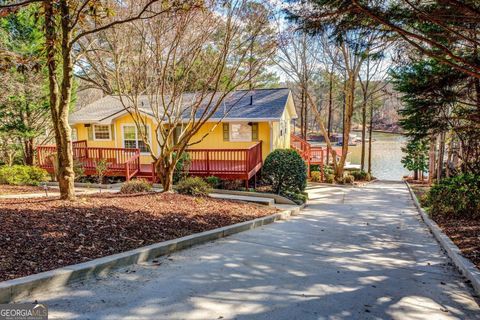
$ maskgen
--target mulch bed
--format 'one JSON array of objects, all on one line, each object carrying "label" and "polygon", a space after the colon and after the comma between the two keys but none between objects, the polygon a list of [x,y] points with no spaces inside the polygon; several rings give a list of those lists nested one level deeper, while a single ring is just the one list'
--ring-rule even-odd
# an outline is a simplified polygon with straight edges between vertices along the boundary
[{"label": "mulch bed", "polygon": [[[438,215],[429,215],[439,226],[442,230],[459,248],[462,252],[463,256],[469,259],[480,269],[480,219],[469,219],[453,217],[446,217]],[[424,182],[409,182],[412,189],[422,204],[421,198],[429,191],[430,186]]]},{"label": "mulch bed", "polygon": [[440,227],[443,231],[459,248],[464,256],[469,259],[480,269],[480,219],[473,220],[469,219],[451,218],[450,219],[439,216],[434,216],[433,219]]},{"label": "mulch bed", "polygon": [[411,187],[413,191],[421,203],[425,194],[429,191],[430,187],[431,186],[419,184],[410,184]]},{"label": "mulch bed", "polygon": [[[5,185],[0,185],[0,195],[24,194],[43,193],[45,192],[44,188],[40,186],[25,186]],[[53,189],[48,187],[49,191]]]},{"label": "mulch bed", "polygon": [[16,200],[0,199],[0,281],[17,278],[133,249],[151,244],[245,221],[272,214],[276,209],[245,203],[207,198],[185,196],[176,194],[160,194],[149,193],[136,195],[98,194],[82,197],[72,203],[55,199],[28,199]]}]

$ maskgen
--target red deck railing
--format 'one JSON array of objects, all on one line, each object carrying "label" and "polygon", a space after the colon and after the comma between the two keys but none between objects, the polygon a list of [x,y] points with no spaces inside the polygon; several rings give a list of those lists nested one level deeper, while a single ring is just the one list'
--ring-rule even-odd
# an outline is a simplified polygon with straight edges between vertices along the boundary
[{"label": "red deck railing", "polygon": [[[86,141],[77,141],[72,143],[73,149],[73,158],[80,163],[86,175],[92,175],[96,174],[97,163],[102,160],[107,161],[107,170],[106,175],[113,176],[125,176],[128,181],[133,176],[140,170],[140,153],[139,149],[125,148],[108,148],[88,147]],[[45,169],[53,174],[54,168],[54,161],[56,150],[56,146],[37,146],[37,156],[38,166]]]},{"label": "red deck railing", "polygon": [[188,168],[188,173],[192,175],[201,176],[216,176],[220,178],[233,179],[239,179],[247,181],[259,171],[263,164],[262,155],[262,142],[259,142],[247,149],[188,149],[184,151],[189,154],[190,164]]},{"label": "red deck railing", "polygon": [[[321,178],[323,179],[324,173],[324,164],[326,161],[327,152],[329,152],[328,148],[312,146],[309,142],[297,136],[292,134],[291,137],[291,148],[297,151],[307,164],[309,176],[310,174],[310,165],[320,165]],[[333,149],[335,152],[337,157],[339,157],[343,154],[341,149]]]},{"label": "red deck railing", "polygon": [[305,140],[293,134],[291,136],[291,148],[297,151],[304,160],[307,165],[308,174],[310,177],[310,165],[320,165],[321,178],[323,181],[324,171],[324,165],[325,151],[326,151],[323,147],[319,147],[311,146],[311,144]]}]

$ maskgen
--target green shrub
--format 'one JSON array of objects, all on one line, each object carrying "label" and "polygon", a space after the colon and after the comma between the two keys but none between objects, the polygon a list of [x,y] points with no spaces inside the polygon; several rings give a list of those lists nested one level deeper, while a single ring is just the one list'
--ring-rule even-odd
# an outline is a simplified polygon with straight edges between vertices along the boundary
[{"label": "green shrub", "polygon": [[308,194],[305,192],[297,192],[285,191],[283,194],[283,195],[297,204],[301,204],[305,203],[308,199]]},{"label": "green shrub", "polygon": [[240,180],[235,180],[225,179],[227,180],[223,180],[221,184],[221,188],[227,190],[243,190],[245,187],[245,185],[244,181]]},{"label": "green shrub", "polygon": [[321,173],[318,171],[312,171],[311,174],[311,181],[314,182],[321,182]]},{"label": "green shrub", "polygon": [[278,194],[283,194],[288,191],[290,192],[297,193],[302,191],[306,188],[307,180],[307,169],[303,160],[296,151],[289,149],[277,149],[269,154],[266,159],[262,170],[262,174],[264,181],[272,185],[272,190]]},{"label": "green shrub", "polygon": [[441,180],[430,189],[427,202],[431,204],[430,211],[432,215],[446,215],[469,218],[476,218],[480,217],[480,175],[468,174],[462,174],[457,176]]},{"label": "green shrub", "polygon": [[141,179],[135,179],[137,180],[133,180],[123,183],[123,184],[120,191],[121,193],[128,194],[139,193],[151,191],[152,187],[152,186],[148,181]]},{"label": "green shrub", "polygon": [[369,175],[366,171],[362,170],[354,170],[350,172],[350,176],[351,175],[354,177],[355,181],[368,181],[367,178],[368,174]]},{"label": "green shrub", "polygon": [[325,182],[328,183],[333,183],[335,180],[335,176],[332,174],[329,174],[325,175]]},{"label": "green shrub", "polygon": [[12,166],[4,166],[0,167],[0,184],[17,185],[37,185],[48,180],[48,175],[47,171],[37,167],[31,166],[17,165]]},{"label": "green shrub", "polygon": [[[177,183],[188,176],[188,173],[191,162],[190,157],[188,153],[184,152],[185,153],[182,153],[175,167],[174,173],[173,176],[173,183],[175,184]],[[175,153],[174,156],[176,156]]]},{"label": "green shrub", "polygon": [[178,193],[183,194],[195,196],[207,196],[212,190],[208,183],[199,177],[188,177],[178,182],[176,189]]},{"label": "green shrub", "polygon": [[324,168],[324,173],[325,175],[334,174],[334,172],[333,167],[329,165],[325,165]]},{"label": "green shrub", "polygon": [[346,174],[344,177],[344,183],[351,184],[355,181],[355,177],[354,176],[350,174]]},{"label": "green shrub", "polygon": [[427,194],[423,194],[419,197],[418,198],[419,202],[421,206],[421,207],[425,208],[430,207],[429,197],[428,192]]},{"label": "green shrub", "polygon": [[206,177],[205,180],[209,185],[212,188],[216,189],[220,188],[222,184],[222,180],[219,178],[215,176],[208,176],[210,177]]},{"label": "green shrub", "polygon": [[81,161],[77,159],[74,159],[73,164],[73,168],[75,176],[75,181],[78,181],[82,180],[83,177],[85,177],[84,163]]},{"label": "green shrub", "polygon": [[109,162],[105,159],[101,159],[96,162],[96,166],[95,169],[96,173],[97,183],[102,184],[104,181],[105,176],[107,173],[109,165]]}]

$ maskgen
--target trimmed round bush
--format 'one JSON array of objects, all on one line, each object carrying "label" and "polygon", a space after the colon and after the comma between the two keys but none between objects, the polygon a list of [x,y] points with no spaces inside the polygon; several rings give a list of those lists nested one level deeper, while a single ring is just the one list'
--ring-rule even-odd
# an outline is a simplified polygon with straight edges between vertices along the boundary
[{"label": "trimmed round bush", "polygon": [[210,186],[206,181],[199,177],[187,177],[179,182],[176,187],[177,192],[181,194],[196,196],[207,196],[212,190]]},{"label": "trimmed round bush", "polygon": [[43,182],[47,181],[49,176],[47,171],[38,167],[21,165],[16,165],[12,166],[4,166],[0,167],[0,184],[17,185],[38,185]]},{"label": "trimmed round bush", "polygon": [[152,186],[148,181],[141,179],[136,179],[123,183],[123,184],[120,191],[121,193],[128,194],[139,193],[151,191],[152,187]]},{"label": "trimmed round bush", "polygon": [[271,185],[274,192],[278,194],[284,194],[288,191],[297,193],[305,190],[307,183],[307,167],[300,155],[295,151],[291,149],[277,149],[268,155],[263,166],[262,171],[263,180]]},{"label": "trimmed round bush", "polygon": [[446,215],[467,218],[476,218],[480,217],[480,175],[468,174],[461,174],[457,176],[443,179],[432,187],[429,192],[428,197],[426,202],[431,205],[430,209],[431,215]]}]

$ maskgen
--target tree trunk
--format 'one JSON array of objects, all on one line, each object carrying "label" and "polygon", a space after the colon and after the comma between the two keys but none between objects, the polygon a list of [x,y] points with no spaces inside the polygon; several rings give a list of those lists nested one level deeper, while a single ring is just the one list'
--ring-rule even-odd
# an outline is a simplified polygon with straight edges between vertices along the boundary
[{"label": "tree trunk", "polygon": [[24,139],[23,143],[24,145],[24,164],[26,165],[33,166],[34,164],[34,139],[32,138],[27,138],[29,139]]},{"label": "tree trunk", "polygon": [[443,164],[444,157],[445,141],[445,134],[443,131],[439,136],[439,147],[438,154],[437,173],[437,179],[440,180],[441,180],[442,176]]},{"label": "tree trunk", "polygon": [[[331,134],[332,109],[333,101],[333,67],[332,65],[332,69],[329,75],[329,100],[328,111],[327,128],[327,132],[329,138]],[[327,148],[326,166],[327,164],[328,166],[329,162],[330,151],[327,146]]]},{"label": "tree trunk", "polygon": [[304,135],[304,125],[305,127],[304,120],[304,114],[305,106],[304,108],[305,103],[305,99],[304,90],[305,90],[302,86],[301,93],[301,97],[300,116],[300,135],[302,139],[303,139],[307,138]]},{"label": "tree trunk", "polygon": [[323,135],[327,145],[327,153],[329,149],[332,156],[332,161],[334,170],[336,171],[337,166],[338,166],[336,158],[336,154],[335,150],[333,150],[328,133],[323,123],[323,121],[320,114],[315,106],[315,104],[309,93],[307,91],[307,97],[309,104],[310,102],[310,107],[313,112],[316,119],[320,126],[321,131]]},{"label": "tree trunk", "polygon": [[451,175],[450,168],[452,164],[453,154],[453,139],[450,137],[447,150],[447,154],[446,169],[446,175],[447,179]]},{"label": "tree trunk", "polygon": [[336,169],[335,175],[336,179],[342,179],[344,172],[344,168],[348,152],[349,136],[351,128],[351,122],[353,113],[354,95],[355,90],[356,76],[349,72],[347,82],[345,100],[344,125],[343,135],[342,154],[340,160]]},{"label": "tree trunk", "polygon": [[60,189],[60,198],[63,200],[71,200],[75,199],[73,162],[73,156],[70,129],[68,122],[68,114],[71,95],[73,74],[73,66],[71,56],[71,31],[69,25],[70,16],[68,3],[64,0],[60,4],[61,9],[62,69],[62,76],[61,89],[57,80],[58,72],[57,58],[59,54],[57,48],[58,44],[57,23],[52,3],[48,1],[44,1],[45,11],[45,29],[47,62],[50,96],[50,107],[54,128],[57,151],[58,169],[56,173]]},{"label": "tree trunk", "polygon": [[415,170],[413,171],[414,175],[413,179],[416,180],[418,180],[418,175],[419,177],[418,172],[418,170]]},{"label": "tree trunk", "polygon": [[364,92],[364,97],[362,105],[362,121],[361,148],[361,169],[363,172],[365,168],[365,164],[366,140],[366,124],[367,118],[366,114],[367,112],[367,98],[365,93]]},{"label": "tree trunk", "polygon": [[305,100],[304,98],[305,103],[304,118],[304,133],[303,135],[305,140],[309,139],[308,138],[308,131],[309,127],[308,122],[308,105],[306,97],[306,93],[305,95]]},{"label": "tree trunk", "polygon": [[365,169],[365,153],[366,141],[365,143],[366,135],[367,112],[368,95],[370,78],[370,59],[367,59],[366,64],[367,62],[367,74],[365,84],[362,84],[363,99],[362,104],[362,122],[361,155],[361,170],[364,171]]},{"label": "tree trunk", "polygon": [[172,163],[171,155],[164,159],[162,158],[157,160],[155,164],[157,175],[162,185],[163,191],[169,193],[173,192],[173,177],[175,168],[175,164]]},{"label": "tree trunk", "polygon": [[369,141],[368,146],[369,144],[368,155],[368,173],[371,174],[372,170],[372,149],[373,129],[373,105],[371,105],[370,108],[370,112],[369,135]]},{"label": "tree trunk", "polygon": [[433,180],[435,176],[435,153],[436,139],[434,135],[431,135],[430,139],[429,158],[429,176],[428,183],[431,184],[433,183]]}]

